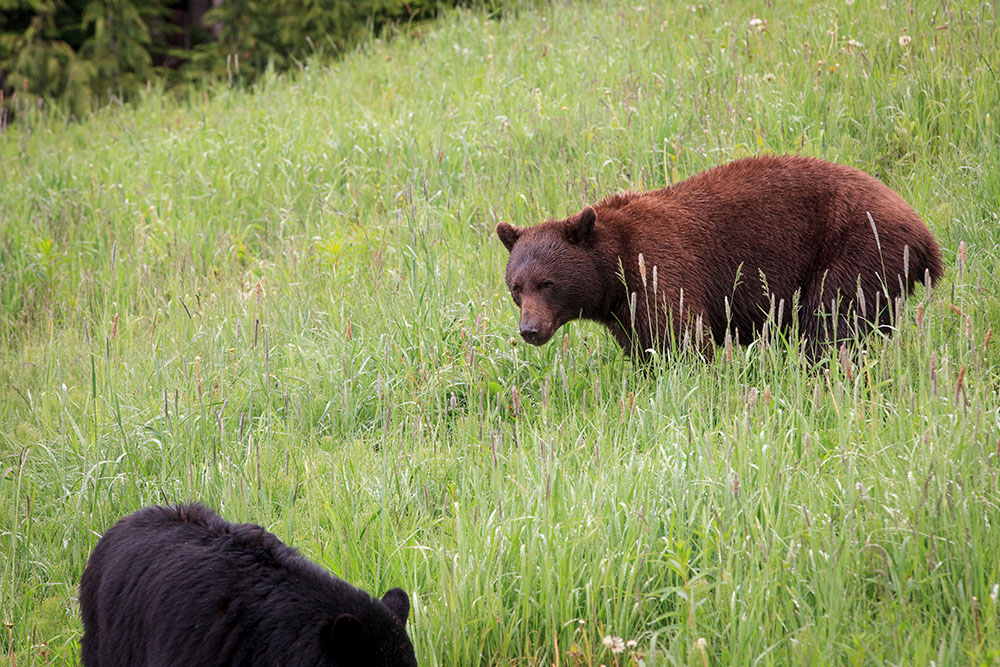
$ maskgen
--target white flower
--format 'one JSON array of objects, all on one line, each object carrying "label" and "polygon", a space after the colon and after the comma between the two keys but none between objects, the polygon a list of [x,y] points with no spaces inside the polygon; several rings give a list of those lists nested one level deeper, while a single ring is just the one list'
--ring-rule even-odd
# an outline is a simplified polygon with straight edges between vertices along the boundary
[{"label": "white flower", "polygon": [[761,25],[763,24],[763,20],[759,18],[755,17],[749,21],[749,25],[752,27],[756,27]]},{"label": "white flower", "polygon": [[631,649],[635,649],[638,645],[638,641],[634,639],[631,639],[626,642],[626,647],[631,650]]},{"label": "white flower", "polygon": [[775,81],[776,77],[773,73],[765,73],[763,76],[763,81],[766,82],[771,82]]},{"label": "white flower", "polygon": [[707,640],[703,637],[699,637],[696,642],[696,647],[700,652],[704,652],[707,647]]},{"label": "white flower", "polygon": [[622,653],[625,649],[625,645],[624,641],[621,637],[609,636],[602,638],[602,643],[614,654]]},{"label": "white flower", "polygon": [[847,40],[846,45],[853,48],[863,48],[863,44],[859,41],[852,38],[852,39]]},{"label": "white flower", "polygon": [[905,48],[909,46],[912,40],[911,36],[905,35],[901,35],[898,40],[899,46]]},{"label": "white flower", "polygon": [[990,598],[993,603],[996,603],[1000,594],[1000,584],[994,584],[989,595]]}]

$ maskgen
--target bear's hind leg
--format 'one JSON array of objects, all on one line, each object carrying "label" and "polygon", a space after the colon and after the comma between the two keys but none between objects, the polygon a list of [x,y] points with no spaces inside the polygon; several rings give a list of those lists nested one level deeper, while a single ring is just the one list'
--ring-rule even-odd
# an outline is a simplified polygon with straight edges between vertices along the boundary
[{"label": "bear's hind leg", "polygon": [[832,290],[827,287],[823,292],[828,298],[821,300],[817,290],[808,294],[800,308],[798,316],[800,336],[804,339],[805,354],[810,363],[816,363],[828,354],[830,347],[836,347],[857,337],[857,328],[854,323],[854,302],[844,298],[840,290]]}]

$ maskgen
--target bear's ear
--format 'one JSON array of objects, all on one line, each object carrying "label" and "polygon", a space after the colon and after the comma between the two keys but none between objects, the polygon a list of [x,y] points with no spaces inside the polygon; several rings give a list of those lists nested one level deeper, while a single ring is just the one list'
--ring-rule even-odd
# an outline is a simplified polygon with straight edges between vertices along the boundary
[{"label": "bear's ear", "polygon": [[505,222],[499,222],[496,227],[496,233],[507,249],[510,251],[518,239],[522,231],[520,228],[511,225]]},{"label": "bear's ear", "polygon": [[382,604],[386,606],[395,618],[404,626],[406,622],[410,608],[410,602],[407,595],[403,589],[397,587],[387,591],[381,599]]},{"label": "bear's ear", "polygon": [[587,206],[576,218],[567,221],[566,236],[569,241],[577,244],[582,243],[590,239],[593,234],[596,217],[596,213],[592,206]]},{"label": "bear's ear", "polygon": [[320,632],[320,642],[323,652],[332,658],[336,665],[366,665],[366,657],[370,652],[368,633],[362,621],[354,615],[342,614],[328,621],[322,628]]}]

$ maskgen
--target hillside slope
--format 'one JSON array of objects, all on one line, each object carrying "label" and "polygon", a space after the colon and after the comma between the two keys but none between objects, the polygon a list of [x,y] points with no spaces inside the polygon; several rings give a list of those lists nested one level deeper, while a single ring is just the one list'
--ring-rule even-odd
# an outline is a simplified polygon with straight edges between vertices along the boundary
[{"label": "hillside slope", "polygon": [[[181,104],[153,91],[135,108],[114,108],[78,125],[29,116],[0,137],[0,616],[0,653],[20,665],[76,663],[80,630],[74,589],[96,539],[116,518],[145,504],[201,499],[233,521],[257,521],[331,571],[377,594],[402,585],[414,601],[410,629],[421,665],[801,664],[830,663],[957,664],[1000,660],[999,376],[994,328],[1000,336],[1000,82],[999,8],[983,3],[808,3],[642,4],[609,0],[590,4],[561,2],[499,22],[461,11],[391,41],[368,44],[336,66],[265,80],[253,91],[222,89]],[[500,219],[526,225],[567,214],[616,190],[659,187],[735,157],[762,152],[795,152],[850,164],[878,176],[919,210],[943,247],[947,275],[935,291],[910,298],[896,336],[832,359],[824,372],[809,372],[790,342],[774,336],[707,362],[682,354],[642,369],[626,360],[609,334],[592,324],[572,323],[546,348],[527,348],[516,341],[517,314],[502,282],[506,252],[491,230]],[[613,654],[605,636],[638,642]]]}]

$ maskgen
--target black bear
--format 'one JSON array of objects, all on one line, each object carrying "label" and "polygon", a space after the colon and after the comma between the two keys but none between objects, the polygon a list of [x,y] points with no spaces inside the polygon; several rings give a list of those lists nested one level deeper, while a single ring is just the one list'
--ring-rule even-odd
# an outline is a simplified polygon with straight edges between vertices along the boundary
[{"label": "black bear", "polygon": [[418,664],[404,626],[409,612],[409,600],[403,589],[391,589],[379,600],[320,569],[258,525],[230,523],[198,504],[174,507],[147,507],[118,521],[96,544],[81,579],[79,600],[84,629],[81,645],[82,661],[87,667],[142,666],[202,667],[245,666],[410,667]]},{"label": "black bear", "polygon": [[918,214],[899,196],[870,175],[850,167],[800,156],[762,156],[742,159],[708,170],[664,189],[613,195],[564,220],[552,220],[525,229],[500,222],[495,231],[510,252],[505,277],[514,301],[521,309],[520,334],[529,344],[543,345],[562,324],[581,316],[607,325],[625,351],[642,356],[688,340],[706,356],[729,335],[743,342],[759,333],[769,316],[783,329],[796,322],[813,359],[829,345],[862,335],[876,326],[890,330],[898,297],[911,291],[915,282],[936,281],[943,272],[939,247]]}]

